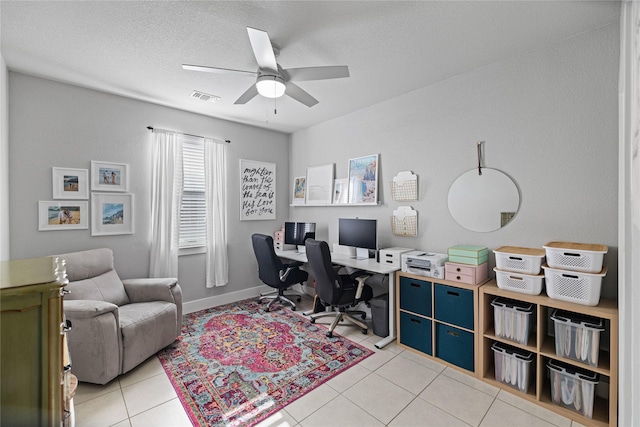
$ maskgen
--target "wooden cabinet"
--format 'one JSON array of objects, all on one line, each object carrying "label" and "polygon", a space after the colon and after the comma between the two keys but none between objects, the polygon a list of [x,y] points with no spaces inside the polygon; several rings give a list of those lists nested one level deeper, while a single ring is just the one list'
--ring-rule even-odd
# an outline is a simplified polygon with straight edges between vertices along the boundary
[{"label": "wooden cabinet", "polygon": [[478,371],[478,336],[477,332],[478,318],[477,308],[479,286],[411,274],[403,272],[396,272],[396,293],[397,297],[396,310],[398,344],[402,347],[435,359],[464,372],[473,374]]},{"label": "wooden cabinet", "polygon": [[[535,403],[585,425],[604,426],[617,426],[618,386],[618,311],[616,301],[601,299],[597,306],[588,306],[552,299],[544,295],[531,295],[499,289],[493,281],[481,286],[479,302],[480,333],[482,337],[480,341],[479,361],[480,365],[478,374],[484,381]],[[555,308],[566,312],[603,319],[606,328],[600,335],[599,355],[597,366],[592,366],[585,362],[557,355],[555,350],[554,325],[550,317]],[[549,362],[553,364],[560,363],[583,372],[599,374],[599,383],[596,389],[596,396],[593,400],[593,414],[591,418],[552,402],[551,383],[548,366]],[[526,345],[496,336],[494,321],[494,307],[490,304],[497,296],[534,305],[531,334]],[[491,347],[496,342],[506,343],[518,349],[524,350],[533,354],[529,389],[525,392],[509,386],[495,378],[494,354]],[[608,395],[608,399],[597,396]]]},{"label": "wooden cabinet", "polygon": [[60,426],[64,421],[63,382],[63,327],[62,290],[67,281],[64,265],[55,258],[43,258],[0,262],[0,320],[1,336],[0,351],[1,398],[0,424],[8,426]]}]

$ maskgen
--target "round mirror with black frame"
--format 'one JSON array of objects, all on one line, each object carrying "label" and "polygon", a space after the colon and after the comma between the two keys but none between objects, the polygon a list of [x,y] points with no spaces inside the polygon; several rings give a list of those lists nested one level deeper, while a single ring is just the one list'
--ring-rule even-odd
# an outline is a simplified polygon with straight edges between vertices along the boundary
[{"label": "round mirror with black frame", "polygon": [[478,168],[466,172],[458,177],[451,186],[448,195],[448,206],[450,214],[458,224],[469,230],[479,232],[489,232],[497,230],[509,223],[517,214],[520,204],[520,194],[516,183],[507,175],[499,170],[487,168]]}]

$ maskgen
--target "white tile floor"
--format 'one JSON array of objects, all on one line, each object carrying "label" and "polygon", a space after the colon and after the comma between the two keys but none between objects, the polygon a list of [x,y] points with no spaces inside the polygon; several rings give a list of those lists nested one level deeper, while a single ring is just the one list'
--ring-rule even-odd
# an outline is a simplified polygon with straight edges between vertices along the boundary
[{"label": "white tile floor", "polygon": [[[365,337],[357,327],[346,324],[338,327],[336,332],[375,351],[373,355],[305,395],[260,424],[261,427],[373,426],[524,426],[528,427],[547,426],[576,427],[581,425],[568,419],[432,360],[391,344],[377,350],[374,345],[380,339],[370,331]],[[134,370],[103,386],[80,383],[74,399],[76,427],[114,426],[119,427],[169,427],[192,426],[157,357],[152,357]],[[309,302],[305,299],[298,310],[308,309]],[[325,317],[317,323],[329,322]]]}]

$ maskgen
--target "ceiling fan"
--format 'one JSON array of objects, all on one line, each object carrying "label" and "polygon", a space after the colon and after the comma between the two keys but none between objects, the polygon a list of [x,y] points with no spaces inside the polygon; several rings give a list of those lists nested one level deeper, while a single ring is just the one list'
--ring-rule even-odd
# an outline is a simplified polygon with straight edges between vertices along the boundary
[{"label": "ceiling fan", "polygon": [[285,94],[307,106],[311,107],[320,102],[293,82],[296,81],[303,81],[320,80],[349,77],[349,71],[347,66],[324,66],[282,69],[276,61],[280,49],[276,44],[272,43],[266,31],[247,27],[249,38],[258,66],[258,71],[249,71],[194,65],[182,64],[183,69],[187,70],[218,73],[240,73],[256,75],[256,83],[252,85],[236,100],[234,104],[244,104],[259,94],[268,98],[278,98]]}]

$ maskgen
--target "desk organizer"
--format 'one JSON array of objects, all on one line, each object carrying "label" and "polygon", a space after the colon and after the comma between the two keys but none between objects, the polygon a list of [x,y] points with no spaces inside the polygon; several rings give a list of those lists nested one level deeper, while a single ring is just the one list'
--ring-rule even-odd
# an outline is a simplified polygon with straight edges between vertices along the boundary
[{"label": "desk organizer", "polygon": [[549,360],[547,364],[550,373],[551,391],[552,403],[562,406],[579,413],[589,418],[592,418],[593,412],[595,388],[599,382],[598,378],[598,374],[581,370],[553,360]]},{"label": "desk organizer", "polygon": [[555,347],[557,355],[575,360],[593,366],[597,366],[599,353],[600,332],[604,330],[604,323],[602,319],[588,316],[565,312],[558,310],[554,310],[550,317],[554,321],[555,337]]},{"label": "desk organizer", "polygon": [[503,271],[494,266],[494,271],[496,274],[496,281],[499,288],[521,293],[532,295],[539,295],[543,288],[543,281],[545,277],[545,274],[531,275],[527,274]]},{"label": "desk organizer", "polygon": [[606,245],[563,242],[550,242],[543,246],[546,252],[546,262],[549,267],[553,268],[590,273],[597,273],[601,271],[603,264],[603,258],[608,249]]},{"label": "desk organizer", "polygon": [[542,263],[545,257],[545,250],[537,248],[528,248],[509,246],[503,246],[493,251],[495,255],[496,266],[499,270],[534,275],[540,274]]},{"label": "desk organizer", "polygon": [[556,269],[543,264],[547,295],[551,298],[590,306],[594,306],[599,303],[600,297],[602,277],[605,276],[607,270],[605,266],[598,274]]},{"label": "desk organizer", "polygon": [[532,304],[517,302],[499,297],[493,300],[491,304],[494,308],[494,322],[495,336],[522,344],[527,345],[530,332],[531,319],[534,309]]},{"label": "desk organizer", "polygon": [[495,377],[497,381],[501,382],[517,389],[524,393],[528,391],[531,367],[531,363],[534,357],[533,353],[518,349],[499,343],[494,343],[491,347],[494,353],[494,357]]}]

